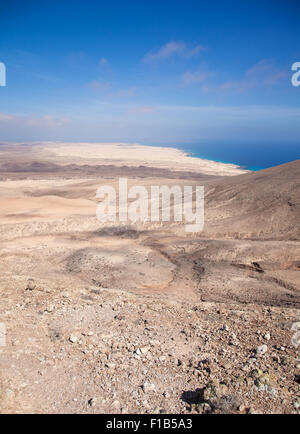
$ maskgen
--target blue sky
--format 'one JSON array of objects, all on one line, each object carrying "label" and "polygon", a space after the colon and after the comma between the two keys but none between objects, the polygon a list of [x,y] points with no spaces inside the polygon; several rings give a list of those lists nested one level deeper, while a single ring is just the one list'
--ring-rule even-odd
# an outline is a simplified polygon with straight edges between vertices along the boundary
[{"label": "blue sky", "polygon": [[196,140],[269,142],[273,141],[300,142],[300,87],[291,86],[291,65],[300,59],[299,29],[300,25],[300,3],[292,0],[249,1],[217,0],[213,2],[165,0],[115,1],[28,1],[9,1],[1,5],[0,28],[0,61],[6,64],[6,87],[0,87],[0,140],[22,141],[27,140],[129,141],[155,143],[187,142]]}]

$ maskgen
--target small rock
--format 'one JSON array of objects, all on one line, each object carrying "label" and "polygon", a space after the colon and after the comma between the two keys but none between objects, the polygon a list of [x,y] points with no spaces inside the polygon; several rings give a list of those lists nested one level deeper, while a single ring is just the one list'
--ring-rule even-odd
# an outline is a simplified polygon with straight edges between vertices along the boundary
[{"label": "small rock", "polygon": [[218,383],[215,379],[215,381],[211,380],[202,391],[203,395],[203,400],[206,401],[211,401],[214,399],[219,397]]},{"label": "small rock", "polygon": [[254,383],[258,390],[258,391],[262,391],[267,392],[275,396],[277,395],[277,391],[274,386],[275,386],[274,375],[273,377],[271,376],[266,372],[264,373],[255,379]]},{"label": "small rock", "polygon": [[248,409],[248,410],[247,414],[251,414],[253,415],[260,414],[258,412],[251,407]]},{"label": "small rock", "polygon": [[105,366],[107,368],[113,370],[116,368],[116,364],[114,363],[106,363]]},{"label": "small rock", "polygon": [[293,405],[296,410],[300,409],[300,399],[298,399],[294,401]]},{"label": "small rock", "polygon": [[76,343],[78,339],[76,335],[72,335],[69,337],[69,341],[72,343]]},{"label": "small rock", "polygon": [[88,400],[88,405],[92,407],[95,407],[97,399],[96,401],[96,398],[92,398]]},{"label": "small rock", "polygon": [[141,348],[140,349],[141,354],[145,354],[150,350],[150,346],[145,346]]},{"label": "small rock", "polygon": [[244,404],[243,403],[239,406],[238,410],[241,412],[244,412],[246,408]]},{"label": "small rock", "polygon": [[34,279],[28,279],[27,286],[26,285],[26,290],[30,290],[31,291],[35,289],[36,287],[35,282],[34,284]]},{"label": "small rock", "polygon": [[148,393],[152,391],[155,391],[156,389],[154,384],[152,383],[150,383],[146,381],[142,386],[142,391],[143,389],[144,393]]},{"label": "small rock", "polygon": [[[200,414],[206,414],[211,413],[212,409],[209,403],[205,402],[206,403],[202,403],[194,405],[195,411],[199,413]],[[192,408],[193,410],[193,405]]]},{"label": "small rock", "polygon": [[268,350],[268,346],[264,344],[262,345],[257,347],[256,352],[257,355],[260,356],[264,355]]},{"label": "small rock", "polygon": [[264,336],[264,339],[268,341],[270,340],[271,336],[269,332],[266,332]]}]

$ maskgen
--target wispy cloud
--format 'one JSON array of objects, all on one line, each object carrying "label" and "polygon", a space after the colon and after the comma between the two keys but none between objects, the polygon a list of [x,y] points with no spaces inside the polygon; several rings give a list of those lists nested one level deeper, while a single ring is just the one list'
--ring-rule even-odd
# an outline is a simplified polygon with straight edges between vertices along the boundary
[{"label": "wispy cloud", "polygon": [[271,87],[277,84],[284,78],[289,74],[289,71],[276,67],[272,61],[268,59],[263,59],[246,71],[243,77],[239,80],[232,81],[228,81],[220,85],[214,86],[204,86],[202,90],[211,91],[231,91],[243,92],[257,88],[262,87]]},{"label": "wispy cloud", "polygon": [[205,48],[201,45],[197,45],[193,47],[188,47],[186,43],[179,41],[170,41],[159,48],[148,53],[143,57],[143,62],[152,62],[164,60],[176,55],[180,57],[190,58],[195,56],[201,51]]},{"label": "wispy cloud", "polygon": [[106,65],[108,64],[108,60],[106,58],[102,57],[99,61],[99,65],[101,66]]},{"label": "wispy cloud", "polygon": [[65,117],[58,117],[48,114],[50,115],[46,115],[39,117],[34,117],[25,119],[25,121],[28,125],[32,126],[53,127],[60,127],[65,125],[71,122],[69,118]]},{"label": "wispy cloud", "polygon": [[1,141],[46,140],[80,140],[84,141],[95,140],[101,141],[104,137],[112,141],[124,139],[135,142],[140,138],[161,142],[166,141],[191,140],[197,140],[201,137],[216,140],[242,139],[247,131],[247,139],[282,140],[297,141],[300,133],[300,125],[298,121],[300,114],[300,108],[295,107],[291,108],[276,106],[213,106],[209,105],[197,106],[167,105],[140,105],[116,102],[112,103],[100,102],[93,106],[92,114],[66,117],[49,114],[41,116],[32,115],[28,116],[1,112],[0,119]]},{"label": "wispy cloud", "polygon": [[121,89],[115,92],[113,96],[121,98],[127,98],[132,97],[136,95],[137,90],[135,86],[133,86],[128,88],[122,89]]},{"label": "wispy cloud", "polygon": [[96,91],[101,91],[99,92],[107,91],[111,89],[111,83],[107,81],[103,80],[99,79],[101,80],[94,80],[88,83],[87,82],[87,87]]},{"label": "wispy cloud", "polygon": [[34,126],[39,127],[60,127],[65,125],[72,121],[67,117],[60,117],[49,114],[41,116],[34,116],[11,114],[4,113],[0,113],[0,124],[2,123],[21,126],[34,127]]},{"label": "wispy cloud", "polygon": [[149,106],[140,106],[132,108],[127,112],[132,113],[150,114],[153,113],[157,110],[153,107]]},{"label": "wispy cloud", "polygon": [[245,78],[254,85],[256,84],[260,85],[269,85],[271,86],[279,82],[280,80],[288,75],[288,71],[279,68],[274,65],[272,61],[267,59],[263,59],[247,71]]},{"label": "wispy cloud", "polygon": [[101,94],[101,100],[105,95],[105,99],[108,100],[132,98],[132,97],[136,96],[137,92],[137,87],[133,86],[126,88],[117,88],[114,83],[100,79],[97,79],[92,81],[85,84],[85,87],[93,91],[95,95],[97,94]]},{"label": "wispy cloud", "polygon": [[14,116],[9,114],[4,113],[0,113],[0,122],[6,122],[11,120],[14,119]]},{"label": "wispy cloud", "polygon": [[187,85],[195,83],[201,83],[211,76],[214,75],[210,72],[209,72],[201,70],[197,70],[195,71],[187,71],[182,75],[182,79],[183,83]]}]

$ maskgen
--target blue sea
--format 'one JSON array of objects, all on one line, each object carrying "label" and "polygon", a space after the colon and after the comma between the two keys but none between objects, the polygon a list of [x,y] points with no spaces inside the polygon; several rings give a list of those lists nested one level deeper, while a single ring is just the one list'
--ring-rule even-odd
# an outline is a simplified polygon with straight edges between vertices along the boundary
[{"label": "blue sea", "polygon": [[149,145],[158,146],[176,147],[196,157],[227,163],[234,163],[246,169],[255,171],[286,163],[295,160],[300,159],[300,143],[288,143],[280,142],[276,143],[230,142],[205,142],[199,141],[197,142],[182,143],[178,142],[154,144],[152,143],[144,143]]}]

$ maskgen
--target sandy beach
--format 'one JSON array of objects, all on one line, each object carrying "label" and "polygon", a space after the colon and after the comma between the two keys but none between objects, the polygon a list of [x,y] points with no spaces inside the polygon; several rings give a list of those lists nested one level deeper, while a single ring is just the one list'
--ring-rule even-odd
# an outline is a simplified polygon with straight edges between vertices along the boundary
[{"label": "sandy beach", "polygon": [[141,166],[163,168],[175,170],[194,172],[200,172],[204,174],[222,176],[232,176],[248,172],[234,164],[227,164],[190,156],[185,152],[179,149],[170,147],[166,147],[146,146],[138,144],[114,143],[78,143],[56,142],[42,142],[41,148],[51,159],[51,154],[57,160],[68,162],[71,156],[74,163],[79,164],[101,164],[121,166],[124,165],[135,167]]}]

